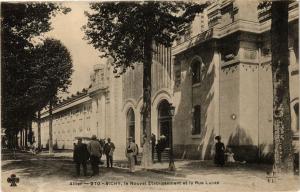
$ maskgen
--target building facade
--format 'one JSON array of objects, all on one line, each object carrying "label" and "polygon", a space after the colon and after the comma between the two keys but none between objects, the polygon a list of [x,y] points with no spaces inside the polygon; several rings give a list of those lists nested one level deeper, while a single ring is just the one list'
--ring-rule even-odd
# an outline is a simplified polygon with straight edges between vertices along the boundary
[{"label": "building facade", "polygon": [[[154,45],[154,52],[152,69],[151,130],[158,139],[162,134],[169,140],[170,129],[173,129],[173,137],[174,153],[177,158],[198,159],[211,159],[214,154],[214,136],[221,135],[223,143],[232,149],[237,160],[251,162],[259,160],[268,162],[272,159],[273,127],[271,58],[270,37],[270,9],[257,10],[258,3],[254,1],[230,0],[214,2],[201,14],[194,20],[189,31],[174,43],[173,48],[168,48],[161,45]],[[91,78],[92,83],[90,88],[63,102],[55,108],[54,113],[53,137],[60,149],[63,145],[67,148],[72,147],[74,136],[90,136],[95,133],[99,138],[112,138],[116,145],[116,154],[120,159],[124,157],[124,147],[128,136],[134,137],[138,145],[142,148],[143,140],[143,134],[141,110],[142,104],[142,86],[143,68],[142,64],[135,64],[135,68],[128,71],[119,78],[115,78],[110,67],[112,62],[108,59],[107,63],[96,65]],[[292,126],[295,141],[299,140],[299,75],[298,34],[298,2],[290,2],[289,11],[290,90]],[[44,145],[47,140],[47,111],[43,115],[42,140]],[[169,113],[170,103],[175,107],[175,114],[172,118]]]}]

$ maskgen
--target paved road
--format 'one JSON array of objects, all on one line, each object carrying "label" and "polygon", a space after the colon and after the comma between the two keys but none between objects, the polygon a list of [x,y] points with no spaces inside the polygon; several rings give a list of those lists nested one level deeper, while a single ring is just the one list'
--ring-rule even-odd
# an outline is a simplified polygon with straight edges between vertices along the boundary
[{"label": "paved road", "polygon": [[[53,192],[62,191],[98,191],[107,190],[112,191],[116,190],[121,191],[155,191],[159,190],[170,191],[176,190],[183,191],[287,191],[296,191],[299,186],[297,182],[298,177],[294,177],[271,184],[267,182],[265,171],[269,168],[265,166],[240,165],[221,168],[215,167],[212,163],[208,162],[193,161],[189,162],[176,162],[177,170],[176,175],[150,171],[140,170],[133,174],[129,173],[127,169],[117,168],[109,169],[102,167],[100,176],[94,177],[74,177],[75,174],[74,165],[70,159],[45,156],[36,156],[25,153],[16,152],[16,159],[13,158],[12,153],[6,152],[2,152],[2,191],[8,192],[19,191]],[[7,183],[7,179],[12,173],[16,174],[20,179],[17,187],[12,187]],[[157,164],[155,170],[163,170],[166,165],[162,164]]]}]

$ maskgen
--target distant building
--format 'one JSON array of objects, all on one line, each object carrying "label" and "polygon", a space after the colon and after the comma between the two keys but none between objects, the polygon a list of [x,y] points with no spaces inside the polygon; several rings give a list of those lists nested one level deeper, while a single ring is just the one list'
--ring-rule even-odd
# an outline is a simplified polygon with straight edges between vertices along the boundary
[{"label": "distant building", "polygon": [[[244,160],[251,162],[259,160],[269,162],[272,157],[273,130],[272,89],[270,34],[270,9],[257,10],[257,3],[253,1],[231,0],[225,0],[215,2],[206,9],[203,14],[199,14],[192,24],[189,31],[183,33],[183,37],[177,40],[173,47],[169,48],[159,45],[154,45],[154,52],[152,71],[152,92],[151,131],[158,137],[164,135],[169,140],[169,130],[173,128],[173,143],[176,157],[191,159],[211,159],[214,153],[214,137],[220,134],[226,146],[231,147],[237,160]],[[91,79],[92,84],[89,89],[74,96],[54,108],[53,140],[59,147],[72,148],[73,141],[75,136],[90,136],[95,133],[99,138],[111,137],[116,146],[116,158],[124,158],[124,147],[128,136],[134,137],[138,145],[142,148],[143,138],[141,109],[142,105],[143,65],[139,64],[119,78],[114,78],[110,60],[106,63],[96,65]],[[292,127],[295,142],[299,140],[299,76],[298,33],[298,2],[290,2],[289,22],[290,78],[290,90]],[[45,147],[48,140],[48,115],[46,111],[42,117],[43,122],[42,131],[42,142]],[[172,120],[169,113],[169,104],[175,105],[175,114]],[[36,137],[37,133],[35,124],[34,132]]]}]

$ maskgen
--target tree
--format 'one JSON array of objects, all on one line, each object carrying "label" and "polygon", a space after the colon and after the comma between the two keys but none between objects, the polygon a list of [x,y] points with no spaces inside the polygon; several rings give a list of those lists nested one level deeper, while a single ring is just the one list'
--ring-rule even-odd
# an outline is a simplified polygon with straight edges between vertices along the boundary
[{"label": "tree", "polygon": [[126,72],[127,68],[132,67],[133,69],[135,63],[143,63],[143,106],[142,110],[143,122],[143,127],[146,132],[146,141],[143,147],[143,165],[147,167],[152,164],[151,157],[151,148],[150,144],[151,130],[151,70],[153,50],[152,47],[154,42],[160,44],[170,47],[177,36],[179,31],[189,26],[196,14],[200,12],[205,8],[206,4],[199,4],[183,2],[162,2],[149,1],[145,2],[122,2],[100,3],[91,3],[90,6],[92,13],[86,13],[89,22],[84,26],[86,37],[94,47],[103,53],[102,57],[111,57],[113,60],[114,71],[118,76]]},{"label": "tree", "polygon": [[293,162],[292,139],[291,125],[290,106],[289,83],[289,74],[288,67],[289,63],[288,38],[288,1],[273,1],[271,7],[271,15],[272,20],[271,27],[271,36],[272,68],[273,90],[273,135],[275,148],[274,155],[274,165],[279,171],[286,172],[293,172]]},{"label": "tree", "polygon": [[35,75],[39,82],[34,83],[37,85],[45,88],[43,92],[40,92],[40,97],[44,97],[44,101],[49,101],[49,153],[53,152],[52,126],[52,112],[53,106],[58,100],[57,94],[62,92],[66,92],[68,87],[71,83],[72,67],[73,66],[71,57],[70,53],[67,49],[59,40],[51,39],[46,39],[43,43],[36,46],[34,53],[36,59],[37,65],[35,65],[36,69],[32,70],[39,73]]},{"label": "tree", "polygon": [[11,138],[19,132],[22,126],[21,124],[26,124],[26,121],[31,120],[33,117],[35,112],[40,106],[39,102],[41,98],[38,93],[39,89],[32,89],[33,83],[32,74],[33,58],[31,53],[34,46],[32,39],[46,32],[51,30],[51,24],[50,19],[60,12],[65,13],[69,12],[70,9],[54,3],[9,3],[5,2],[1,4],[1,68],[2,96],[1,121],[2,127],[6,127],[6,133],[9,133]]},{"label": "tree", "polygon": [[259,8],[271,7],[271,42],[272,64],[273,97],[273,134],[274,156],[274,171],[280,173],[291,173],[293,170],[293,161],[292,138],[291,123],[289,85],[289,74],[288,67],[289,63],[288,38],[288,9],[289,1],[275,1],[271,2],[264,2],[259,5]]}]

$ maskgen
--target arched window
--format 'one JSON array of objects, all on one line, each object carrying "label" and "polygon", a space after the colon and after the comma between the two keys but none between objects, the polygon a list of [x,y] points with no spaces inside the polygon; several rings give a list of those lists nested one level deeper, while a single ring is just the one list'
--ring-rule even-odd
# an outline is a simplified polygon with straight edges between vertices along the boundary
[{"label": "arched window", "polygon": [[192,133],[193,135],[200,134],[201,132],[201,106],[199,105],[195,105],[193,109],[193,126]]},{"label": "arched window", "polygon": [[193,61],[191,65],[192,73],[192,84],[195,84],[200,82],[201,78],[201,62],[198,60],[194,60],[196,61]]},{"label": "arched window", "polygon": [[128,137],[133,137],[131,138],[135,139],[135,116],[134,112],[132,108],[130,108],[127,113],[127,132]]}]

